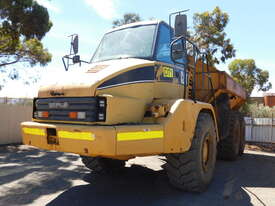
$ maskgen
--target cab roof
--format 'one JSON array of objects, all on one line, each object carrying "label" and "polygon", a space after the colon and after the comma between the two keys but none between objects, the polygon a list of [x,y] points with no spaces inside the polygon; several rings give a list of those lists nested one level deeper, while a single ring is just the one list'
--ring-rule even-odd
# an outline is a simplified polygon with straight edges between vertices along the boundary
[{"label": "cab roof", "polygon": [[159,20],[151,20],[149,21],[141,21],[128,24],[123,25],[112,29],[106,32],[107,33],[111,33],[111,32],[119,30],[128,28],[137,26],[148,25],[163,23],[167,24],[166,22]]}]

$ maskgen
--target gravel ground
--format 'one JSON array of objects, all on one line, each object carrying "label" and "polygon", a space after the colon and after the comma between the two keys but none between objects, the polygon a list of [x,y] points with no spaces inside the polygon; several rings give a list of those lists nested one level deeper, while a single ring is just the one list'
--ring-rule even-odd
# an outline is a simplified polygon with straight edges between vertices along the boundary
[{"label": "gravel ground", "polygon": [[248,205],[275,205],[275,154],[273,153],[246,150],[244,155],[237,161],[233,162],[218,161],[217,163],[214,180],[207,191],[201,194],[196,194],[178,191],[169,185],[167,177],[161,167],[163,163],[162,157],[156,156],[136,158],[127,162],[127,166],[119,174],[107,175],[98,175],[90,172],[81,162],[78,156],[72,154],[40,150],[29,146],[19,145],[21,146],[4,146],[0,147],[0,205],[6,206],[11,205],[55,205],[68,206],[72,205],[113,206],[141,206],[147,205],[151,206],[210,205],[239,205],[243,206]]}]

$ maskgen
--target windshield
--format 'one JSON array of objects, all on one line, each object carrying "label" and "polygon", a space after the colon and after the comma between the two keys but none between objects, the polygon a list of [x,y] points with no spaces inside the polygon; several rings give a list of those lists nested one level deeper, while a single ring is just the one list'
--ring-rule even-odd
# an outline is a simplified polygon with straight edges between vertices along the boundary
[{"label": "windshield", "polygon": [[142,58],[147,58],[152,57],[154,36],[156,25],[142,25],[140,26],[132,27],[120,30],[105,34],[97,50],[93,57],[92,62],[96,62],[114,59],[123,58],[133,57]]}]

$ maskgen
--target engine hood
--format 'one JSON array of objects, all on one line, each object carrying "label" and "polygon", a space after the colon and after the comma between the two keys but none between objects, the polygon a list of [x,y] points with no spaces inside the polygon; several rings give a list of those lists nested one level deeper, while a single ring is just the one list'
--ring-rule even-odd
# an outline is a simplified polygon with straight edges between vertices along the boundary
[{"label": "engine hood", "polygon": [[47,83],[40,87],[38,94],[38,97],[57,97],[68,96],[72,97],[81,96],[94,96],[96,88],[102,83],[111,78],[123,72],[136,68],[153,65],[156,63],[152,61],[140,59],[130,58],[128,59],[120,59],[94,63],[86,66],[80,70],[76,71],[71,71],[60,74],[55,74]]}]

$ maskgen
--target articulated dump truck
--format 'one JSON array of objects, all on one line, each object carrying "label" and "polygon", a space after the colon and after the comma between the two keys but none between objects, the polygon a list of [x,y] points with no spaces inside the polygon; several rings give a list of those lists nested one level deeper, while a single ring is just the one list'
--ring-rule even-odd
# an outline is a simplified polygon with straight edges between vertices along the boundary
[{"label": "articulated dump truck", "polygon": [[[85,166],[95,172],[105,172],[118,171],[125,165],[125,161],[138,156],[161,155],[166,157],[166,162],[163,166],[172,185],[179,189],[187,191],[200,192],[205,190],[213,177],[216,159],[235,160],[244,152],[244,123],[243,116],[237,111],[246,100],[246,94],[243,88],[239,85],[225,72],[208,65],[207,56],[186,38],[186,15],[179,13],[175,17],[175,23],[174,28],[163,21],[150,21],[128,24],[111,30],[104,35],[88,66],[88,69],[80,74],[83,78],[77,76],[51,85],[42,86],[33,103],[33,118],[31,122],[25,122],[21,124],[24,144],[30,145],[43,149],[79,154]],[[74,63],[82,61],[76,54],[72,59]],[[78,51],[75,37],[73,44],[74,50]]]}]

